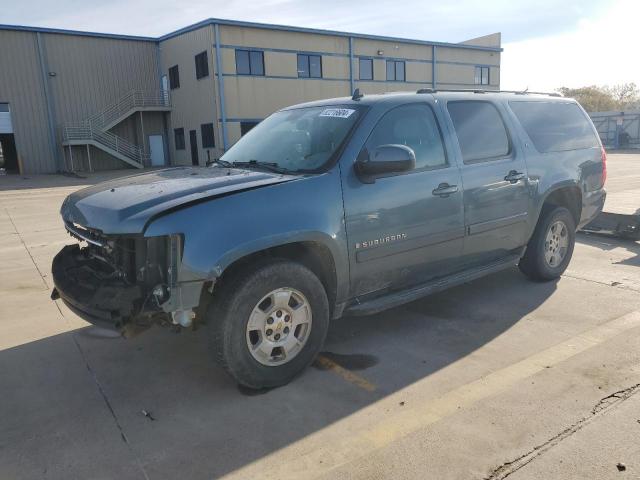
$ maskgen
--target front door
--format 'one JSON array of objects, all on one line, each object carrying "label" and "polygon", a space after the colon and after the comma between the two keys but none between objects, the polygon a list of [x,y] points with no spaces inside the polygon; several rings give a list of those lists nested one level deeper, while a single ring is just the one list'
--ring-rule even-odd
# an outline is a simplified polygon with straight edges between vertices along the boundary
[{"label": "front door", "polygon": [[380,145],[401,144],[412,148],[416,157],[416,169],[405,173],[376,179],[374,183],[365,183],[360,180],[352,167],[343,176],[343,193],[351,272],[352,296],[381,293],[418,284],[433,278],[443,276],[455,270],[463,246],[464,224],[461,177],[456,164],[448,158],[432,104],[426,101],[402,105],[385,112],[373,129],[360,154],[360,159]]},{"label": "front door", "polygon": [[150,153],[151,159],[151,166],[157,167],[158,166],[165,166],[164,147],[164,143],[162,135],[150,135],[149,138]]},{"label": "front door", "polygon": [[529,191],[526,165],[523,153],[513,134],[506,125],[500,105],[485,101],[448,101],[447,107],[458,144],[461,157],[466,231],[464,250],[465,263],[482,263],[505,256],[515,249],[526,244],[526,235],[529,205]]},{"label": "front door", "polygon": [[198,151],[197,138],[197,134],[196,130],[190,130],[189,134],[190,140],[190,147],[192,164],[195,166],[199,166]]}]

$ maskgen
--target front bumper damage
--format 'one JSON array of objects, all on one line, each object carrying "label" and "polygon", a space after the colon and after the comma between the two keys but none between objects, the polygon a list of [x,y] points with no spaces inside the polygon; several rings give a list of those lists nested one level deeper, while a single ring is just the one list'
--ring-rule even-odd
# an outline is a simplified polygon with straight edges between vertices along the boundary
[{"label": "front bumper damage", "polygon": [[79,240],[82,244],[66,245],[54,258],[52,268],[54,288],[50,297],[54,300],[61,299],[73,312],[90,323],[105,328],[114,329],[127,336],[131,335],[147,328],[155,323],[190,326],[195,315],[194,308],[198,306],[204,282],[190,282],[183,284],[179,282],[179,271],[181,256],[181,237],[177,235],[147,238],[140,236],[125,236],[109,237],[73,224],[64,224],[70,234]]}]

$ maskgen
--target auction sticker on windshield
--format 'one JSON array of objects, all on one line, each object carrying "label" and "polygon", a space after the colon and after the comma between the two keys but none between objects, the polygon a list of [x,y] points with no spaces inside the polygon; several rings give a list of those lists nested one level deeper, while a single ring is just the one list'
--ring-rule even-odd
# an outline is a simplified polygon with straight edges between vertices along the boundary
[{"label": "auction sticker on windshield", "polygon": [[347,118],[356,111],[354,109],[338,108],[329,108],[322,111],[318,116],[324,117],[328,117]]}]

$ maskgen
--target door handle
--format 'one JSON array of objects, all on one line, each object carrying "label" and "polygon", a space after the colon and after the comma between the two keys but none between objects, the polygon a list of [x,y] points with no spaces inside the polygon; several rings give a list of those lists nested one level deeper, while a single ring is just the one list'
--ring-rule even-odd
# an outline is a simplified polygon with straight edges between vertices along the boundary
[{"label": "door handle", "polygon": [[450,185],[447,183],[440,183],[437,188],[432,191],[433,196],[447,197],[452,194],[458,192],[458,188],[457,185]]},{"label": "door handle", "polygon": [[525,174],[521,172],[519,172],[515,170],[511,170],[504,178],[505,181],[508,181],[513,184],[525,178]]}]

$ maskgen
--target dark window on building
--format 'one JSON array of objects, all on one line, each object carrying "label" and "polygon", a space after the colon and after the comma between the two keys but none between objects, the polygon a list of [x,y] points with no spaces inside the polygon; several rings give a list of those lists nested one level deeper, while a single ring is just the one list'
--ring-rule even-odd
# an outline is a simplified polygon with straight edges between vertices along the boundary
[{"label": "dark window on building", "polygon": [[179,72],[178,65],[169,68],[169,87],[171,90],[176,89],[180,87]]},{"label": "dark window on building", "polygon": [[589,121],[578,105],[571,103],[549,102],[511,101],[509,104],[536,148],[540,153],[598,147],[598,141]]},{"label": "dark window on building", "polygon": [[215,146],[214,132],[213,123],[206,124],[201,124],[201,130],[202,148],[214,148]]},{"label": "dark window on building", "polygon": [[386,64],[387,76],[387,81],[405,81],[405,62],[396,60],[387,60]]},{"label": "dark window on building", "polygon": [[475,73],[474,80],[475,84],[480,85],[489,85],[489,67],[475,66]]},{"label": "dark window on building", "polygon": [[373,59],[363,58],[359,58],[359,80],[373,80]]},{"label": "dark window on building", "polygon": [[177,128],[175,129],[174,130],[174,135],[175,149],[178,150],[184,150],[185,148],[185,137],[184,128]]},{"label": "dark window on building", "polygon": [[447,162],[441,134],[433,112],[429,106],[422,104],[411,104],[394,108],[384,115],[375,127],[365,145],[369,153],[379,145],[397,144],[404,145],[413,149],[416,159],[416,169],[432,169],[446,166]]},{"label": "dark window on building", "polygon": [[203,51],[195,56],[196,79],[200,79],[209,76],[208,61],[207,52]]},{"label": "dark window on building", "polygon": [[317,55],[298,54],[297,59],[297,69],[298,77],[303,78],[322,78],[322,73],[321,56]]},{"label": "dark window on building", "polygon": [[262,51],[244,50],[237,49],[235,52],[236,60],[236,73],[240,75],[264,75],[264,59]]},{"label": "dark window on building", "polygon": [[243,136],[255,127],[260,122],[254,121],[241,121],[240,124],[241,132],[241,136]]},{"label": "dark window on building", "polygon": [[9,104],[7,103],[0,103],[0,112],[9,112]]},{"label": "dark window on building", "polygon": [[488,102],[480,101],[457,101],[448,103],[447,107],[453,123],[461,151],[464,163],[470,163],[503,157],[510,153],[510,144],[506,128],[498,111],[494,105]]}]

